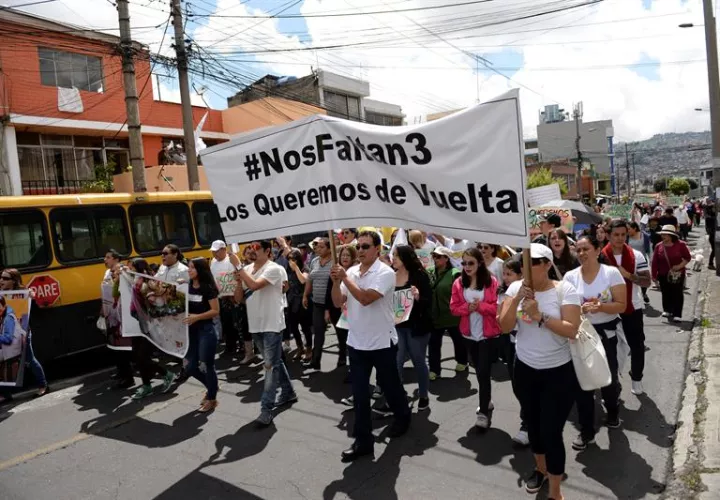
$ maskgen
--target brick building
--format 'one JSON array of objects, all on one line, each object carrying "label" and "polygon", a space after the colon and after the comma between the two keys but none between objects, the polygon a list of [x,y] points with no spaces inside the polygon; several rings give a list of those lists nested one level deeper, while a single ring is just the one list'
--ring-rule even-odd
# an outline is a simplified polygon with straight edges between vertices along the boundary
[{"label": "brick building", "polygon": [[[5,195],[78,192],[83,184],[94,179],[94,166],[113,164],[120,170],[129,164],[129,157],[119,37],[83,29],[10,9],[2,9],[0,13],[0,177],[0,193]],[[137,44],[136,73],[145,160],[147,166],[156,165],[164,142],[182,142],[183,133],[180,104],[158,101],[153,98],[149,54],[146,48]],[[222,112],[194,106],[193,115],[196,126],[207,111],[208,115],[200,135],[206,144],[211,145],[229,138],[223,130]]]}]

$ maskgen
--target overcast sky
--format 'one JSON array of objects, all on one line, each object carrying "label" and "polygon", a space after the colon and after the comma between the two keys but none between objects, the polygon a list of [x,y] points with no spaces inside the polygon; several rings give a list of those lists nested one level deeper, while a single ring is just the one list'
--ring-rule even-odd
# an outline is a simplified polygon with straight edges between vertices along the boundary
[{"label": "overcast sky", "polygon": [[[496,0],[483,3],[461,0],[191,0],[186,33],[201,47],[204,58],[215,57],[214,68],[223,67],[233,84],[222,84],[195,76],[194,83],[209,89],[203,94],[212,107],[225,108],[227,98],[252,79],[267,74],[304,76],[314,67],[369,80],[372,98],[400,104],[410,124],[428,113],[463,107],[493,97],[513,87],[520,87],[525,135],[534,137],[540,109],[547,104],[560,104],[569,111],[577,100],[584,102],[585,120],[613,119],[617,140],[639,140],[661,133],[708,130],[710,113],[694,111],[708,106],[702,6],[702,0],[605,0],[596,4],[543,15],[547,11],[592,2],[588,0]],[[117,13],[109,0],[59,0],[25,9],[42,16],[89,27],[108,28],[117,26]],[[169,0],[131,0],[131,19],[134,38],[149,45],[151,50],[171,54],[172,25],[163,41],[163,28],[169,17]],[[171,78],[161,81],[163,98],[177,98],[178,92]],[[30,0],[0,0],[3,5],[20,5]],[[680,29],[680,23],[695,23],[694,28]],[[465,4],[447,8],[427,8],[449,4]],[[360,12],[371,14],[348,16],[337,15]],[[479,73],[476,56],[482,57]]]}]

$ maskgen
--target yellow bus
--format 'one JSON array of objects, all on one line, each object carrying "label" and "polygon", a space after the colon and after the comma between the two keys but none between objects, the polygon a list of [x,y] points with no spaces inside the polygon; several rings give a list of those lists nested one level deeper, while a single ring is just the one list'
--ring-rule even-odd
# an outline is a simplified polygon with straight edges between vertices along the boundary
[{"label": "yellow bus", "polygon": [[95,326],[100,308],[100,284],[105,270],[103,259],[108,249],[115,249],[125,258],[141,256],[159,264],[161,248],[170,243],[176,244],[188,258],[199,256],[210,257],[209,247],[214,239],[224,239],[217,210],[210,192],[196,192],[91,194],[0,197],[0,268],[18,268],[23,275],[24,283],[36,291],[37,300],[47,307],[33,308],[31,320],[35,353],[40,360],[51,360],[103,346],[105,340]]}]

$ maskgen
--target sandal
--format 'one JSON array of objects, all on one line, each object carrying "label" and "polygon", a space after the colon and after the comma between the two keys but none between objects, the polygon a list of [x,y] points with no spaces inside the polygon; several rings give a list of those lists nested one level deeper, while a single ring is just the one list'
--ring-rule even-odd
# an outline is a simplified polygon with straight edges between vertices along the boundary
[{"label": "sandal", "polygon": [[207,392],[206,392],[200,404],[200,408],[201,407],[208,401],[208,396]]},{"label": "sandal", "polygon": [[218,406],[218,402],[215,398],[215,400],[207,400],[202,404],[198,410],[199,412],[204,413],[210,412],[215,410]]}]

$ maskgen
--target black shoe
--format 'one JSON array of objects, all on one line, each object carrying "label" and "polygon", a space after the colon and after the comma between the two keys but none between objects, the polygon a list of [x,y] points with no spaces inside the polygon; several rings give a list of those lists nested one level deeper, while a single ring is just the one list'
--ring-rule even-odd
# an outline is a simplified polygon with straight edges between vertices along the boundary
[{"label": "black shoe", "polygon": [[576,439],[572,443],[572,449],[579,451],[583,451],[587,449],[588,445],[596,443],[594,437],[590,437],[590,438],[582,436],[582,434],[579,434]]},{"label": "black shoe", "polygon": [[341,457],[343,462],[351,462],[356,460],[364,456],[374,455],[374,448],[372,445],[366,446],[362,446],[354,443],[349,449],[345,450],[341,453]]},{"label": "black shoe", "polygon": [[716,268],[714,264],[710,263],[708,266],[708,269],[711,270],[715,270]]},{"label": "black shoe", "polygon": [[189,379],[189,376],[185,370],[184,369],[180,371],[180,372],[176,378],[176,384],[179,385],[185,382]]},{"label": "black shoe", "polygon": [[113,380],[118,380],[120,377],[119,373],[117,371],[110,375],[110,379]]},{"label": "black shoe", "polygon": [[607,418],[605,422],[605,426],[611,429],[616,429],[621,427],[620,419],[617,417],[607,417]]},{"label": "black shoe", "polygon": [[399,420],[396,419],[390,427],[388,433],[388,437],[393,438],[398,438],[406,434],[410,427],[410,418],[405,418],[407,419]]},{"label": "black shoe", "polygon": [[429,409],[429,399],[427,398],[419,398],[418,403],[418,411],[424,411]]},{"label": "black shoe", "polygon": [[534,494],[541,490],[547,480],[547,476],[542,474],[540,471],[536,470],[525,480],[525,486],[527,493]]},{"label": "black shoe", "polygon": [[342,359],[339,359],[336,366],[338,368],[344,367],[347,365],[347,361]]},{"label": "black shoe", "polygon": [[646,295],[644,295],[643,298],[645,304],[649,304],[650,302],[650,298]]},{"label": "black shoe", "polygon": [[388,417],[393,415],[393,411],[390,408],[387,403],[371,408],[373,409],[371,410],[377,413],[383,417]]},{"label": "black shoe", "polygon": [[319,363],[314,362],[310,362],[308,363],[304,363],[303,366],[304,369],[321,371],[321,367]]}]

